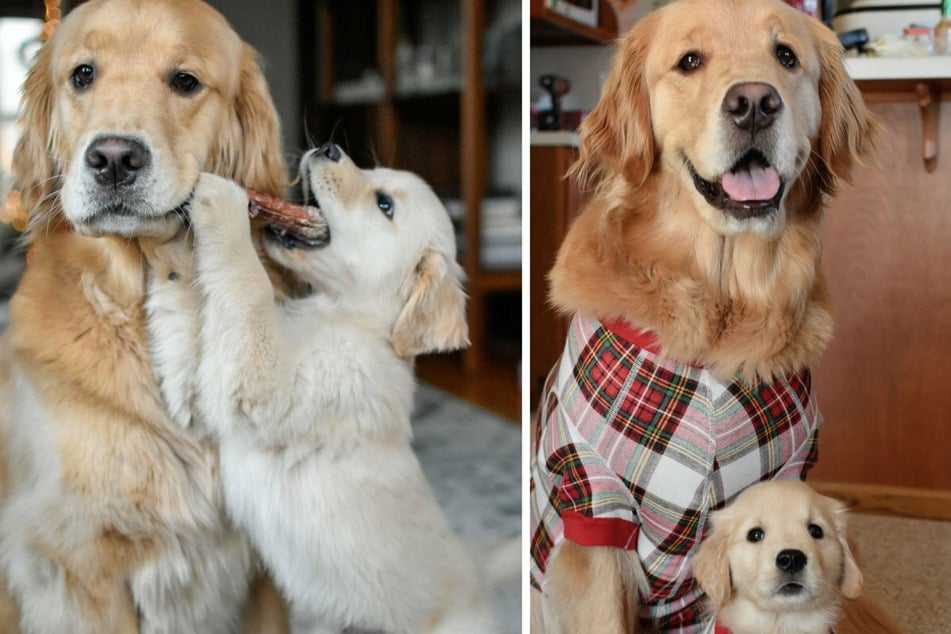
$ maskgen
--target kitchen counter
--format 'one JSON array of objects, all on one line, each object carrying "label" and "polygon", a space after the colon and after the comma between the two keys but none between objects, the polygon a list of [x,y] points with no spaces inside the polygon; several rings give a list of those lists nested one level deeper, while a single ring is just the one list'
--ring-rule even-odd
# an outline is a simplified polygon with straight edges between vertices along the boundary
[{"label": "kitchen counter", "polygon": [[912,80],[951,79],[951,56],[905,57],[878,57],[863,56],[859,57],[846,57],[845,61],[846,67],[851,77],[856,81],[869,80]]},{"label": "kitchen counter", "polygon": [[579,138],[576,132],[564,130],[546,131],[538,131],[532,130],[530,136],[530,145],[535,146],[560,146],[579,147]]}]

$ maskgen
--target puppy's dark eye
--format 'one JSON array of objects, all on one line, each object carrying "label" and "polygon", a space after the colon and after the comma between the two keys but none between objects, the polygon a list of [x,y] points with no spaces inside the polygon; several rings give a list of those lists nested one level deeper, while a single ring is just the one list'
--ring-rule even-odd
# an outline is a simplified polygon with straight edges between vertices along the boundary
[{"label": "puppy's dark eye", "polygon": [[376,199],[377,205],[386,217],[391,219],[393,218],[394,204],[392,198],[388,195],[382,192],[376,192]]},{"label": "puppy's dark eye", "polygon": [[70,79],[73,85],[77,90],[81,91],[86,89],[93,83],[95,76],[95,70],[90,64],[81,64],[73,70]]},{"label": "puppy's dark eye", "polygon": [[690,73],[699,69],[703,64],[703,60],[699,53],[694,51],[690,51],[683,56],[679,61],[677,67],[682,71],[686,73]]},{"label": "puppy's dark eye", "polygon": [[775,53],[778,60],[786,69],[794,69],[798,67],[799,63],[798,57],[795,54],[788,46],[780,44],[776,46]]},{"label": "puppy's dark eye", "polygon": [[757,527],[750,530],[747,535],[747,540],[752,543],[761,542],[765,537],[765,533],[762,528]]},{"label": "puppy's dark eye", "polygon": [[824,537],[824,533],[823,529],[819,526],[814,524],[810,524],[808,528],[810,536],[815,539],[821,539]]},{"label": "puppy's dark eye", "polygon": [[170,87],[177,93],[181,95],[187,95],[195,93],[201,88],[201,84],[195,76],[189,73],[183,72],[176,72],[171,77],[169,81]]}]

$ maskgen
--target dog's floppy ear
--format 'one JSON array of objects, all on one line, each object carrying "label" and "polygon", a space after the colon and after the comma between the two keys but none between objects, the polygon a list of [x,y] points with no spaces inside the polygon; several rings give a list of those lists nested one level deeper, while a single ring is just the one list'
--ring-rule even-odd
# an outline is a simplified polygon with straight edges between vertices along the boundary
[{"label": "dog's floppy ear", "polygon": [[843,563],[839,587],[843,596],[850,598],[858,597],[861,593],[863,586],[863,576],[858,566],[847,538],[846,524],[847,518],[847,509],[845,504],[838,500],[826,497],[834,524],[836,533],[836,538],[841,546],[843,557]]},{"label": "dog's floppy ear", "polygon": [[821,122],[818,152],[827,173],[822,180],[824,191],[832,193],[837,179],[850,181],[853,164],[864,156],[869,151],[880,126],[876,118],[867,108],[859,89],[850,77],[844,65],[842,47],[834,32],[819,22],[810,19],[816,41],[820,64],[819,92],[821,112]]},{"label": "dog's floppy ear", "polygon": [[12,163],[13,172],[20,192],[23,208],[33,214],[43,199],[49,195],[54,184],[54,169],[53,156],[57,155],[55,146],[58,136],[52,119],[53,101],[53,82],[52,77],[53,41],[48,41],[39,51],[36,59],[29,71],[23,87],[22,109],[19,124],[22,134],[15,147]]},{"label": "dog's floppy ear", "polygon": [[644,183],[653,167],[655,155],[650,109],[650,102],[644,75],[644,69],[650,38],[655,31],[656,14],[649,14],[635,25],[621,41],[605,83],[598,103],[580,126],[580,152],[578,161],[572,166],[571,173],[575,175],[583,187],[594,185],[611,175],[623,175],[626,181],[636,184]]},{"label": "dog's floppy ear", "polygon": [[286,173],[282,154],[279,120],[264,77],[260,68],[256,51],[244,42],[241,55],[239,82],[227,119],[223,124],[211,156],[211,164],[207,171],[235,180],[245,186],[274,195],[282,196],[287,183]]},{"label": "dog's floppy ear", "polygon": [[729,539],[730,533],[729,527],[730,521],[727,515],[723,511],[713,513],[708,520],[710,530],[692,559],[692,567],[694,575],[698,583],[714,604],[718,607],[724,604],[730,597],[733,591],[728,556]]},{"label": "dog's floppy ear", "polygon": [[402,357],[409,357],[426,352],[455,350],[464,347],[469,344],[465,308],[466,297],[461,286],[462,270],[456,261],[432,249],[425,249],[403,291],[407,300],[393,327],[392,339],[395,352]]}]

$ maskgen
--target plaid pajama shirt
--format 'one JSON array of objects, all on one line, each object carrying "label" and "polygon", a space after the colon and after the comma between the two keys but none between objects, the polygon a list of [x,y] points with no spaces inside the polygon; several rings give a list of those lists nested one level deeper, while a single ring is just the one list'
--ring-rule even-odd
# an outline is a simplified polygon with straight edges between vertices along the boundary
[{"label": "plaid pajama shirt", "polygon": [[627,330],[608,328],[592,317],[574,316],[562,358],[549,374],[539,407],[531,472],[531,584],[542,590],[547,560],[553,548],[565,538],[581,544],[637,549],[651,588],[642,599],[641,623],[664,632],[699,634],[706,619],[701,609],[702,592],[690,572],[688,557],[698,547],[708,511],[721,507],[748,486],[763,479],[802,478],[817,459],[817,435],[821,420],[813,397],[808,369],[756,386],[717,381],[709,371],[659,357]]}]

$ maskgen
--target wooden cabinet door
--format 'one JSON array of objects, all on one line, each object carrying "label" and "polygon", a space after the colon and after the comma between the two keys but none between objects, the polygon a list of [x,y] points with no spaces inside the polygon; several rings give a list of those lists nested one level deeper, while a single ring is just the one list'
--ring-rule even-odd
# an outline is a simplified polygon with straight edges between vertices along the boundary
[{"label": "wooden cabinet door", "polygon": [[557,314],[548,304],[548,276],[558,249],[571,221],[580,210],[583,200],[574,181],[564,175],[577,157],[577,148],[566,146],[532,146],[530,158],[531,213],[530,296],[530,375],[529,379],[530,409],[534,409],[546,374],[561,353],[567,333],[568,319]]},{"label": "wooden cabinet door", "polygon": [[810,477],[831,481],[951,490],[951,177],[951,103],[941,105],[938,163],[936,171],[928,173],[922,163],[920,116],[915,102],[876,103],[871,106],[887,127],[869,164],[855,171],[853,186],[844,185],[832,200],[825,219],[823,255],[836,325],[834,339],[814,370],[814,384],[825,424],[820,434],[819,464]]}]

